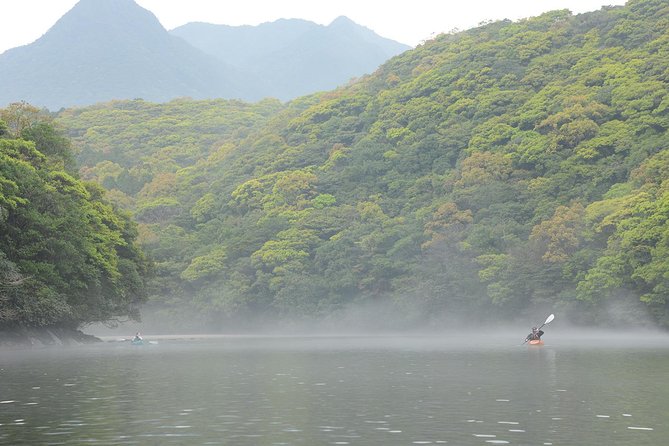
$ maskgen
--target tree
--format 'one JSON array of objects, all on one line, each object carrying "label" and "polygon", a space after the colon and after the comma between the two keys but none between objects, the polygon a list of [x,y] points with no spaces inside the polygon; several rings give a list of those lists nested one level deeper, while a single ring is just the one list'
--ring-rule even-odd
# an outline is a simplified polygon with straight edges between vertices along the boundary
[{"label": "tree", "polygon": [[[137,230],[127,215],[116,210],[104,199],[104,191],[97,185],[84,183],[63,170],[63,164],[52,160],[69,157],[66,143],[58,151],[45,154],[36,149],[37,142],[25,139],[0,139],[0,287],[0,309],[2,326],[65,326],[76,327],[84,323],[107,320],[117,316],[138,317],[137,306],[146,298],[145,283],[150,273],[150,263],[136,245]],[[24,133],[38,129],[42,135],[57,135],[39,122],[23,129]]]}]

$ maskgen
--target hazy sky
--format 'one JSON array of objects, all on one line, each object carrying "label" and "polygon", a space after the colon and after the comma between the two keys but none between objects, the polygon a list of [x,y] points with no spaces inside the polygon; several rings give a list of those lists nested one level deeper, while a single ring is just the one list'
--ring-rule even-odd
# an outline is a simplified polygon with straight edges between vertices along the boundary
[{"label": "hazy sky", "polygon": [[[135,0],[138,4],[154,13],[167,30],[194,21],[231,25],[254,25],[282,18],[301,18],[321,24],[328,24],[337,17],[343,15],[381,35],[413,46],[435,34],[456,29],[467,29],[487,20],[509,19],[514,20],[538,15],[546,11],[558,9],[568,9],[575,13],[597,10],[604,5],[622,5],[626,0],[382,0]],[[0,0],[0,53],[10,48],[31,43],[45,33],[56,21],[76,4],[78,0]]]}]

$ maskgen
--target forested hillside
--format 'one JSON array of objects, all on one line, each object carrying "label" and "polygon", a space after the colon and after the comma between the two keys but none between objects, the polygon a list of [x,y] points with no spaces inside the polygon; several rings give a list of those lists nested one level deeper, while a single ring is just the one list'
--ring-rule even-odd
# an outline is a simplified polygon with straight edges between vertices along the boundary
[{"label": "forested hillside", "polygon": [[[277,314],[289,317],[335,315],[349,304],[387,303],[409,323],[444,320],[450,315],[494,315],[500,317],[549,308],[581,324],[639,322],[648,316],[661,325],[669,324],[667,296],[669,289],[669,95],[669,5],[663,0],[632,0],[625,6],[575,16],[564,10],[517,22],[497,22],[455,34],[443,35],[389,61],[372,75],[337,91],[302,98],[287,105],[181,102],[152,106],[137,100],[60,113],[59,121],[73,132],[85,175],[96,178],[133,211],[140,224],[140,242],[157,264],[152,300],[174,308],[191,308],[221,323],[251,314]],[[127,110],[135,107],[151,109],[152,120]]]},{"label": "forested hillside", "polygon": [[81,324],[139,317],[139,305],[147,298],[146,281],[152,266],[136,245],[137,227],[127,213],[118,211],[105,197],[104,191],[99,185],[80,181],[70,143],[52,123],[52,118],[27,104],[17,103],[0,110],[0,330],[34,327],[78,328]]}]

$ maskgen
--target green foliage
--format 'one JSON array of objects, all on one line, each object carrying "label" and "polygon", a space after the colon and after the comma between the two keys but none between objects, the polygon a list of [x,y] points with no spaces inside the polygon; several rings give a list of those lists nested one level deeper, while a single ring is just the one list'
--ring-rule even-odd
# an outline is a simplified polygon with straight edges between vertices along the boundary
[{"label": "green foliage", "polygon": [[0,138],[4,138],[9,137],[10,133],[9,131],[9,127],[6,122],[2,119],[0,119]]},{"label": "green foliage", "polygon": [[47,121],[33,122],[20,130],[20,139],[0,139],[0,327],[65,325],[75,327],[83,323],[108,320],[114,317],[137,316],[138,304],[146,298],[145,283],[150,265],[135,244],[137,233],[134,224],[127,215],[118,212],[104,198],[104,191],[95,184],[81,182],[63,169],[72,157],[68,142]]},{"label": "green foliage", "polygon": [[[174,101],[166,104],[126,101],[61,112],[56,121],[68,129],[80,151],[81,175],[109,187],[134,213],[140,225],[140,242],[156,261],[155,300],[194,305],[215,320],[256,312],[299,316],[328,314],[353,302],[381,300],[423,320],[458,312],[469,315],[496,312],[511,314],[549,307],[562,309],[582,322],[614,320],[606,311],[616,298],[642,306],[660,324],[669,325],[666,296],[668,286],[667,188],[669,177],[669,97],[667,86],[669,8],[663,0],[631,0],[628,5],[574,16],[563,10],[516,22],[504,21],[441,36],[388,61],[377,72],[337,90],[301,98],[287,104],[267,100],[253,105],[230,101]],[[5,210],[17,205],[15,185],[4,182],[0,204]],[[15,147],[16,156],[39,162],[25,147]],[[62,178],[63,188],[77,189]]]},{"label": "green foliage", "polygon": [[218,275],[222,272],[225,265],[225,261],[226,255],[224,250],[220,248],[216,248],[206,255],[195,257],[181,275],[182,279],[192,282],[205,278]]},{"label": "green foliage", "polygon": [[[195,101],[183,99],[163,104],[152,104],[142,100],[124,101],[115,101],[84,108],[65,110],[58,115],[58,123],[67,129],[79,154],[78,161],[84,166],[82,170],[85,179],[105,183],[107,187],[133,195],[160,174],[173,173],[182,168],[191,166],[230,141],[235,142],[245,137],[255,128],[264,123],[283,106],[276,100],[267,100],[254,104],[223,100]],[[109,170],[110,163],[115,166],[113,171]]]}]

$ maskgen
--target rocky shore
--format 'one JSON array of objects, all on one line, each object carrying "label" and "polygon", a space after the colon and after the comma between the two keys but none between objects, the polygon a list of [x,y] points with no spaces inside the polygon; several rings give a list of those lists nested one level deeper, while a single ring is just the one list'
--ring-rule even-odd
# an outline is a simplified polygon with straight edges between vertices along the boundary
[{"label": "rocky shore", "polygon": [[40,348],[89,344],[98,342],[102,342],[99,338],[86,334],[79,330],[56,327],[50,327],[48,328],[19,328],[11,330],[0,330],[0,348]]}]

